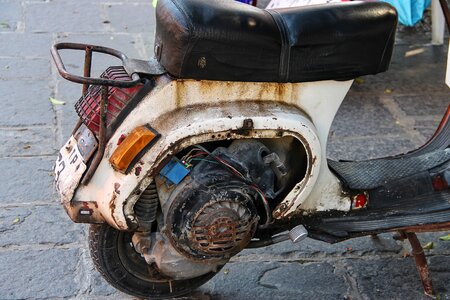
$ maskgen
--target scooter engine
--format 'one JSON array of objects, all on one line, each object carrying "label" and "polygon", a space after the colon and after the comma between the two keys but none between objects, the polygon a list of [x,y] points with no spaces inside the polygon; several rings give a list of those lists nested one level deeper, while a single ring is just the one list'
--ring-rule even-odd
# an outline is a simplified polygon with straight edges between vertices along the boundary
[{"label": "scooter engine", "polygon": [[155,179],[161,205],[161,231],[150,233],[150,238],[137,234],[133,240],[140,242],[141,253],[149,264],[155,263],[162,274],[178,280],[192,278],[211,272],[215,272],[233,256],[246,247],[257,230],[258,223],[268,223],[270,218],[270,209],[269,200],[274,198],[279,188],[276,184],[285,170],[283,163],[273,164],[274,158],[279,162],[278,156],[257,140],[234,141],[228,148],[219,147],[210,152],[201,146],[192,148],[185,156],[169,163],[171,167],[163,169],[162,175]]}]

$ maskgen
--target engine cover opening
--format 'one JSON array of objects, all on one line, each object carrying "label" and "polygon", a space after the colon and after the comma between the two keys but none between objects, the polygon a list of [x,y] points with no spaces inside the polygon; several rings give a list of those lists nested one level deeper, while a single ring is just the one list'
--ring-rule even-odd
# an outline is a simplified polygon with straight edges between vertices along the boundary
[{"label": "engine cover opening", "polygon": [[[158,198],[159,204],[156,218],[152,204],[152,226],[148,226],[151,246],[141,251],[149,263],[154,263],[163,274],[172,278],[183,279],[213,271],[220,268],[233,256],[245,248],[253,238],[259,238],[259,233],[271,226],[273,221],[272,214],[273,210],[296,185],[304,179],[308,171],[308,153],[300,140],[290,136],[271,139],[251,139],[215,141],[191,146],[176,154],[171,161],[161,168],[161,173],[155,177],[150,192],[158,197],[151,197],[152,203]],[[151,192],[156,188],[157,193]]]},{"label": "engine cover opening", "polygon": [[304,178],[308,168],[308,161],[305,148],[300,141],[290,136],[273,139],[248,139],[207,143],[187,148],[176,155],[177,163],[188,170],[187,176],[178,184],[173,184],[169,176],[159,176],[156,181],[167,228],[174,247],[191,258],[217,260],[227,259],[244,248],[255,234],[257,225],[270,224],[272,210],[277,206],[296,184]]}]

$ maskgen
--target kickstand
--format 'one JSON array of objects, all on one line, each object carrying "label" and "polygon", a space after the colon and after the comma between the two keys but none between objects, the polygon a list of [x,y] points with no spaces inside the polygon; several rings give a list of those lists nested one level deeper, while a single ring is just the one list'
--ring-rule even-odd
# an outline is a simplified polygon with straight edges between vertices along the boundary
[{"label": "kickstand", "polygon": [[426,295],[434,298],[434,289],[433,289],[431,277],[426,259],[423,248],[420,243],[415,233],[411,232],[399,231],[398,234],[394,235],[394,239],[399,240],[403,240],[407,239],[411,245],[412,249],[412,253],[414,257],[417,269],[422,282],[423,288]]}]

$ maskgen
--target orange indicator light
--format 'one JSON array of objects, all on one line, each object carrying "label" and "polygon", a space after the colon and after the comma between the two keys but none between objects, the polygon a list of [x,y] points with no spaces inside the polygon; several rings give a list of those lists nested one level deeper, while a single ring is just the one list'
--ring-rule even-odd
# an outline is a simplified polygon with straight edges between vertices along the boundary
[{"label": "orange indicator light", "polygon": [[125,172],[138,154],[153,140],[158,137],[157,133],[144,126],[136,127],[128,136],[126,136],[123,140],[118,146],[112,155],[109,160],[114,169],[121,172]]}]

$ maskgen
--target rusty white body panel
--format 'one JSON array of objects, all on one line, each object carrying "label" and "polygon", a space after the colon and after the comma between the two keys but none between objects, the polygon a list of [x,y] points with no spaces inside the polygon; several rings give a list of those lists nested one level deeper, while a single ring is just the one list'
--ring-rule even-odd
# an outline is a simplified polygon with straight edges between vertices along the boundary
[{"label": "rusty white body panel", "polygon": [[[274,211],[274,217],[283,218],[299,210],[306,211],[317,211],[334,210],[349,211],[352,200],[343,196],[339,182],[328,168],[326,158],[326,144],[329,130],[335,114],[353,81],[327,81],[304,83],[263,83],[173,80],[163,76],[157,80],[156,86],[138,105],[123,122],[109,141],[103,159],[88,186],[79,186],[74,197],[76,201],[95,201],[102,216],[110,225],[123,230],[128,228],[125,215],[132,219],[132,208],[140,194],[153,179],[164,162],[174,154],[188,146],[208,141],[245,138],[273,138],[290,135],[300,140],[307,150],[309,164],[306,177],[296,186]],[[127,175],[114,171],[108,160],[117,146],[119,138],[135,128],[148,123],[161,134],[160,138]],[[244,119],[252,119],[253,126],[252,130],[242,130]]]}]

